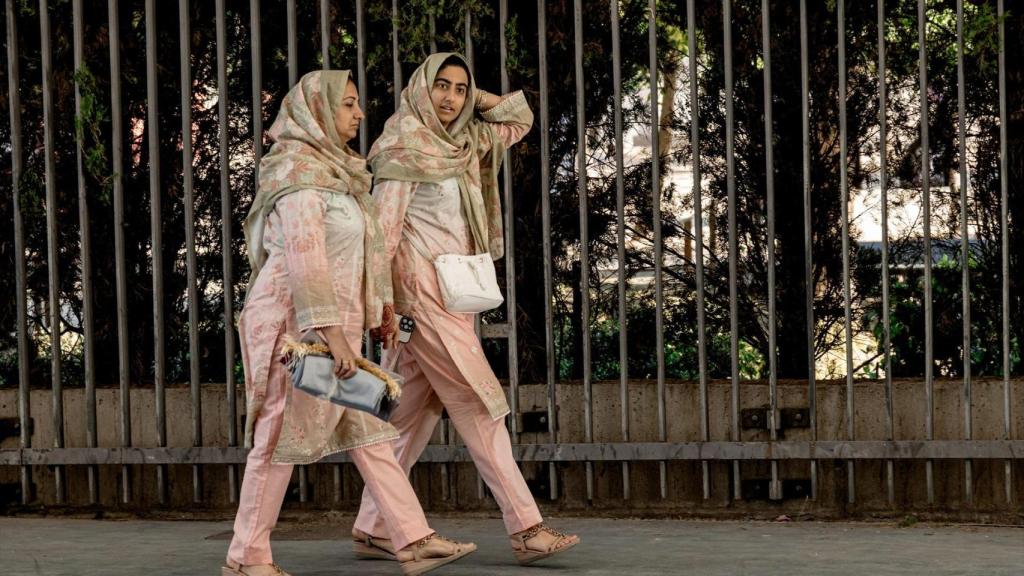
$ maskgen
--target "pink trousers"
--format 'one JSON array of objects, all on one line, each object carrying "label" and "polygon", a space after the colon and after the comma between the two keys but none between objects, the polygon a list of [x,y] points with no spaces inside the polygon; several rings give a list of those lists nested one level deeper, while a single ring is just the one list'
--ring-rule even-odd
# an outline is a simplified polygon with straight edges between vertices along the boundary
[{"label": "pink trousers", "polygon": [[[271,459],[283,425],[285,402],[285,388],[289,383],[280,364],[275,362],[272,366],[264,408],[255,424],[253,449],[248,454],[234,527],[234,534],[226,559],[243,565],[268,564],[273,562],[270,545],[270,534],[275,525],[292,474],[293,464],[272,464]],[[366,488],[380,504],[380,513],[396,548],[400,549],[433,533],[429,526],[406,473],[395,459],[393,446],[388,442],[353,449],[348,452],[364,480]]]},{"label": "pink trousers", "polygon": [[[401,346],[396,371],[405,378],[401,401],[390,421],[398,430],[400,437],[394,444],[396,457],[407,474],[426,447],[444,408],[469,451],[479,472],[500,506],[507,533],[514,534],[542,522],[541,514],[513,457],[510,437],[503,419],[494,420],[477,394],[463,376],[441,340],[441,333],[428,321],[419,321],[410,341]],[[395,538],[378,496],[373,490],[364,490],[360,510],[355,525],[357,529],[374,536]]]}]

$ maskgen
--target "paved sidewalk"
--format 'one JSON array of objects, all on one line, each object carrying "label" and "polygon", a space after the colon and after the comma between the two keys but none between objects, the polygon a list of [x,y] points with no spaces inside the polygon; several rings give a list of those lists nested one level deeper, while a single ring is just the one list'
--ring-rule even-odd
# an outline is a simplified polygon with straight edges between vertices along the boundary
[{"label": "paved sidewalk", "polygon": [[[747,575],[825,576],[830,575],[1024,575],[1024,528],[1001,528],[928,525],[900,528],[890,524],[796,522],[790,523],[585,519],[552,519],[555,527],[574,527],[584,540],[575,550],[545,564],[527,568],[516,566],[502,533],[499,519],[438,519],[434,524],[441,533],[477,542],[480,550],[463,560],[432,574],[442,575],[592,575],[596,576]],[[0,518],[0,573],[6,576],[101,576],[204,575],[217,576],[231,534],[229,522],[148,521]],[[355,561],[346,539],[352,518],[330,521],[282,522],[275,534],[274,559],[296,576],[361,575],[399,575],[398,565],[387,561]]]}]

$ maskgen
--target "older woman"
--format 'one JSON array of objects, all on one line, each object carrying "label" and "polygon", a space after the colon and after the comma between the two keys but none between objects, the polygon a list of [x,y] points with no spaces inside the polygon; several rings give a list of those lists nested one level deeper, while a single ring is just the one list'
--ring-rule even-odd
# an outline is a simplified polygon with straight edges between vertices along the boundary
[{"label": "older woman", "polygon": [[438,537],[428,525],[418,501],[389,444],[398,436],[394,427],[364,412],[346,409],[294,389],[281,359],[283,346],[307,331],[316,329],[331,350],[336,377],[351,377],[364,330],[380,326],[383,303],[391,299],[391,284],[374,203],[369,193],[371,179],[364,161],[346,145],[356,135],[361,117],[356,88],[346,70],[308,73],[288,94],[269,133],[275,143],[260,165],[259,187],[244,228],[253,272],[239,324],[247,397],[246,446],[250,446],[234,529],[222,576],[254,576],[287,575],[273,561],[269,541],[295,464],[309,464],[333,453],[347,450],[381,508],[405,575],[421,574],[473,552],[475,545],[455,543]]},{"label": "older woman", "polygon": [[[488,254],[496,260],[504,254],[502,219],[497,177],[504,150],[522,138],[532,125],[532,114],[521,91],[501,97],[476,89],[466,61],[455,53],[432,54],[410,77],[409,85],[403,90],[399,109],[389,120],[368,156],[375,176],[374,197],[380,205],[387,255],[392,262],[396,312],[414,319],[417,325],[409,341],[388,352],[385,361],[404,377],[403,398],[392,419],[401,436],[395,446],[399,460],[407,472],[419,457],[445,407],[482,476],[500,506],[513,551],[521,564],[530,563],[565,551],[578,543],[578,538],[548,529],[512,455],[510,438],[503,419],[510,412],[502,387],[489,366],[474,330],[474,314],[451,312],[444,305],[433,260],[443,254]],[[383,556],[400,543],[382,539],[390,533],[378,497],[366,489],[353,534],[358,548],[374,542]],[[385,321],[385,342],[394,329]]]}]

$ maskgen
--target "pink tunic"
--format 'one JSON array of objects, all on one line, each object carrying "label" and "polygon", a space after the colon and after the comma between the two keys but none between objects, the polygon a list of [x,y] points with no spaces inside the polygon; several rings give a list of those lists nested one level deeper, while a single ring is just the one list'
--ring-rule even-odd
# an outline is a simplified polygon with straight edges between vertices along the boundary
[{"label": "pink tunic", "polygon": [[[446,253],[470,254],[474,252],[470,230],[461,206],[461,198],[455,180],[447,180],[436,184],[387,180],[375,184],[373,194],[377,202],[388,255],[391,260],[397,313],[428,321],[447,337],[444,342],[447,351],[455,361],[455,366],[485,404],[491,417],[495,419],[501,418],[509,412],[507,400],[475,336],[473,314],[450,314],[439,302],[439,290],[432,263],[413,247],[412,242],[424,248],[433,257]],[[533,116],[522,92],[516,92],[491,109],[480,114],[489,123],[507,148],[519,141],[530,130]],[[481,139],[480,148],[490,149],[491,142]]]},{"label": "pink tunic", "polygon": [[[359,354],[363,335],[363,313],[364,220],[356,201],[351,196],[311,190],[304,190],[282,197],[268,216],[263,243],[269,256],[247,298],[239,320],[239,329],[247,393],[246,446],[252,446],[253,427],[266,395],[271,362],[281,361],[280,349],[288,337],[298,339],[303,331],[318,327],[340,325],[353,352]],[[309,464],[335,452],[397,438],[397,433],[392,426],[364,412],[347,409],[294,390],[288,381],[284,423],[273,458],[274,463]],[[274,371],[287,379],[287,372]]]}]

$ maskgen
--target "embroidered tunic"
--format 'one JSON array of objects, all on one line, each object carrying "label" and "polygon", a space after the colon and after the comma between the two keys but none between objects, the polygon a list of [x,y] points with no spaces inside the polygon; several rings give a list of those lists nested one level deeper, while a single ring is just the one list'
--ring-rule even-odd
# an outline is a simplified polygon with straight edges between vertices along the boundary
[{"label": "embroidered tunic", "polygon": [[[432,262],[413,247],[413,242],[425,248],[431,258],[448,253],[471,254],[475,253],[471,234],[461,202],[458,186],[454,178],[436,184],[390,180],[375,183],[373,194],[378,206],[387,254],[391,258],[396,312],[413,317],[417,322],[428,321],[436,325],[441,333],[451,335],[444,343],[457,367],[486,406],[492,419],[503,418],[509,411],[508,402],[475,336],[473,314],[453,314],[444,309],[435,296],[439,289]],[[519,141],[531,128],[533,116],[522,92],[516,92],[491,109],[481,113],[482,118],[491,124],[497,137],[508,147]],[[489,149],[492,143],[481,139],[480,146]]]},{"label": "embroidered tunic", "polygon": [[340,325],[353,352],[360,352],[363,334],[364,219],[356,200],[352,196],[312,190],[302,190],[282,197],[267,218],[263,245],[269,256],[248,296],[239,321],[239,329],[247,392],[246,446],[251,446],[254,424],[268,386],[286,386],[287,398],[283,426],[273,458],[274,463],[308,464],[336,452],[393,439],[398,435],[392,426],[364,412],[344,408],[293,389],[290,379],[284,371],[284,382],[269,382],[270,363],[281,361],[281,349],[287,336],[298,339],[301,333],[311,328]]}]

